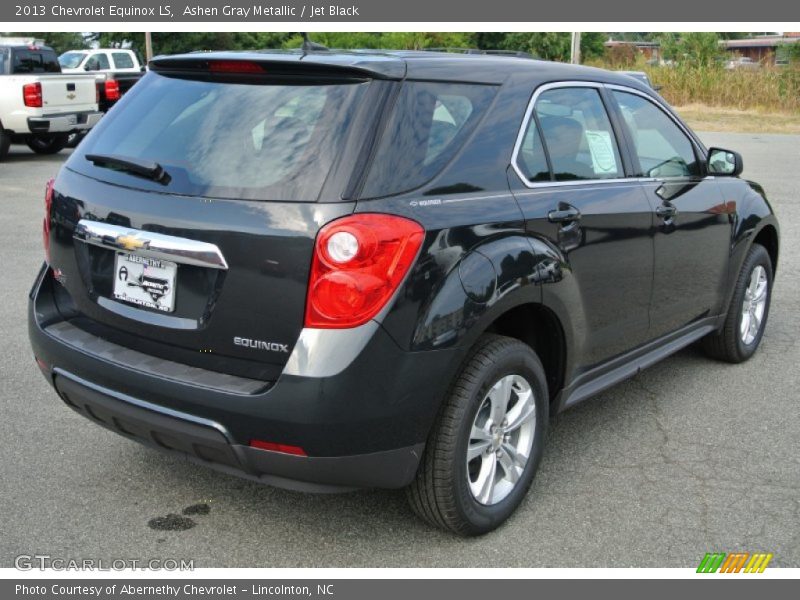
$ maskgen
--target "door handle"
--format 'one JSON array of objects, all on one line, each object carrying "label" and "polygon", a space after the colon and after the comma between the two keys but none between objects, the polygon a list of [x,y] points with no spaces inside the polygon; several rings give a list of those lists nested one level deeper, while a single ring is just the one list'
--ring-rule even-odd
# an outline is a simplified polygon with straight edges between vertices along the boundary
[{"label": "door handle", "polygon": [[677,214],[678,210],[674,205],[665,203],[660,205],[656,209],[656,214],[660,217],[666,220],[673,218]]},{"label": "door handle", "polygon": [[568,204],[560,204],[558,210],[551,210],[548,214],[548,220],[552,223],[569,223],[577,221],[581,218],[581,214],[579,210],[573,206]]}]

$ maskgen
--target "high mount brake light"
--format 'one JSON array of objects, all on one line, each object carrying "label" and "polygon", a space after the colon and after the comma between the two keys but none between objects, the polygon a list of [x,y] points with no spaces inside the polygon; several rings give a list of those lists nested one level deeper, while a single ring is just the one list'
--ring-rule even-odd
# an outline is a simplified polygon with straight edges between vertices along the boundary
[{"label": "high mount brake light", "polygon": [[54,179],[50,179],[46,184],[45,197],[45,214],[43,220],[43,227],[42,231],[43,239],[43,243],[45,254],[45,259],[48,265],[50,264],[50,239],[51,223]]},{"label": "high mount brake light", "polygon": [[259,63],[250,61],[226,60],[213,60],[209,62],[209,69],[211,72],[222,73],[258,73],[262,74],[266,71]]},{"label": "high mount brake light", "polygon": [[366,213],[348,216],[329,223],[321,229],[317,236],[308,289],[305,319],[305,326],[311,328],[350,328],[363,324],[375,316],[386,304],[398,287],[416,258],[424,236],[424,229],[417,223],[407,218],[390,215]]}]

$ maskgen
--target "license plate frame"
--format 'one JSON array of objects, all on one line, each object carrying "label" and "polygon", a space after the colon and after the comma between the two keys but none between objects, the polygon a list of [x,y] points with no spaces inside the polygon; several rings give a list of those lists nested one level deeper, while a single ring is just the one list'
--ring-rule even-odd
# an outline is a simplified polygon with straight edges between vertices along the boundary
[{"label": "license plate frame", "polygon": [[112,295],[113,299],[140,307],[147,308],[164,313],[170,313],[175,312],[178,263],[170,261],[142,256],[135,253],[117,252],[115,256]]}]

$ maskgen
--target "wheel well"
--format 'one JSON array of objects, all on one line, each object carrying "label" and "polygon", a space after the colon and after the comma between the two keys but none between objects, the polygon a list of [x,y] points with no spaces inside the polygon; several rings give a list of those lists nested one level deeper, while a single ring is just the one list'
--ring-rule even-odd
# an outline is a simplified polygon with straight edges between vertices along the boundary
[{"label": "wheel well", "polygon": [[566,349],[566,345],[562,326],[555,314],[545,307],[535,304],[526,304],[514,308],[501,315],[488,327],[486,331],[517,339],[529,345],[536,353],[542,362],[547,379],[551,402],[563,386]]},{"label": "wheel well", "polygon": [[752,241],[765,247],[770,257],[772,265],[773,273],[776,271],[778,258],[778,237],[776,229],[771,225],[767,225],[762,228]]}]

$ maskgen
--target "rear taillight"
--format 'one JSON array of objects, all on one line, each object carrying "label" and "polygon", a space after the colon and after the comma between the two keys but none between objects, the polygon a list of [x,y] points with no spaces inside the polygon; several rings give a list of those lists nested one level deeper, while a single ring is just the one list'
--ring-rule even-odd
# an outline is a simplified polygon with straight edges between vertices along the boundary
[{"label": "rear taillight", "polygon": [[52,212],[53,191],[54,181],[55,180],[51,179],[46,183],[45,200],[45,214],[43,220],[43,228],[42,232],[43,238],[43,243],[45,254],[45,259],[48,265],[50,264],[50,239]]},{"label": "rear taillight", "polygon": [[113,80],[105,81],[105,96],[106,100],[111,101],[116,101],[120,99],[120,90],[118,81]]},{"label": "rear taillight", "polygon": [[40,82],[39,82],[24,84],[23,87],[23,93],[24,105],[27,107],[43,107],[42,92],[42,87]]},{"label": "rear taillight", "polygon": [[373,318],[384,306],[398,287],[414,261],[424,237],[424,230],[417,222],[402,217],[380,214],[357,214],[333,221],[322,228],[317,236],[309,283],[304,326],[312,328],[346,328],[358,326]]}]

